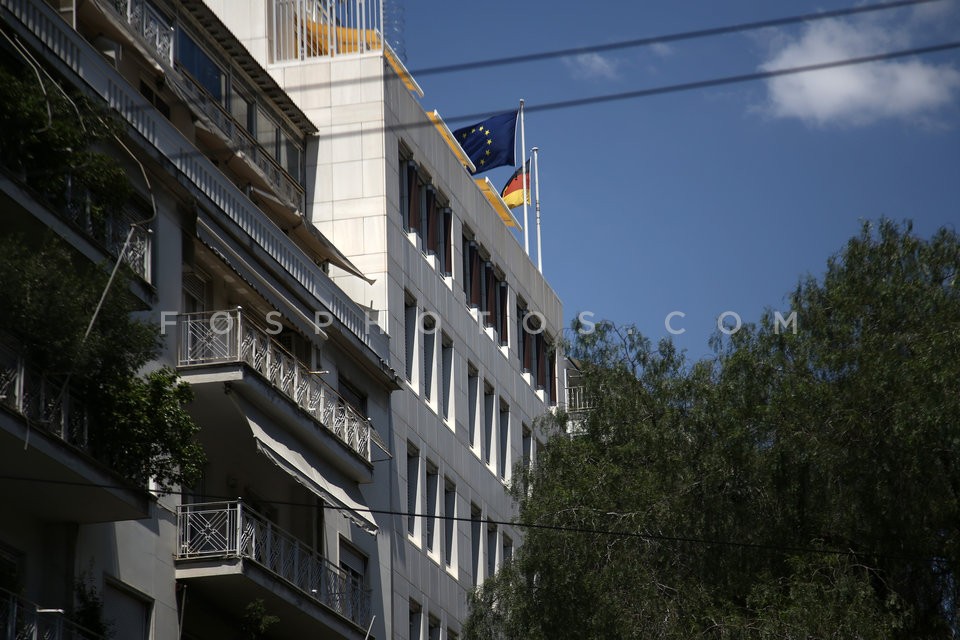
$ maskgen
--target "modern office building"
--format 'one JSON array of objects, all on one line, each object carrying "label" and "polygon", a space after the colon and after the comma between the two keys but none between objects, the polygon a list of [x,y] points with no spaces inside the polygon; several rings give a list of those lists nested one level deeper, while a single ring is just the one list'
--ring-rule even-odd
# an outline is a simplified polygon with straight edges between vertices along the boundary
[{"label": "modern office building", "polygon": [[330,275],[354,300],[366,307],[391,337],[390,365],[404,377],[404,389],[393,395],[389,502],[381,505],[390,511],[424,514],[393,517],[391,593],[384,596],[393,638],[455,638],[467,613],[467,593],[509,557],[523,532],[502,523],[510,520],[515,510],[505,490],[514,464],[533,458],[537,440],[535,422],[558,397],[555,340],[563,321],[560,301],[517,240],[512,214],[486,180],[473,178],[470,163],[438,115],[424,109],[420,88],[380,36],[381,5],[377,1],[309,2],[286,0],[206,0],[209,5],[317,128],[314,152],[308,153],[306,217],[373,282],[357,278],[334,266]]},{"label": "modern office building", "polygon": [[[456,638],[467,613],[467,593],[509,559],[523,532],[509,524],[515,510],[506,489],[515,464],[532,464],[541,438],[535,423],[564,392],[554,347],[562,320],[561,303],[516,239],[513,216],[486,180],[475,181],[468,161],[437,114],[424,110],[420,89],[383,39],[383,6],[366,0],[0,0],[4,64],[37,76],[44,90],[82,94],[116,112],[126,134],[102,150],[125,167],[137,195],[103,235],[73,209],[59,210],[10,171],[1,172],[5,227],[52,230],[90,261],[126,260],[138,273],[131,288],[144,314],[166,330],[158,365],[173,366],[195,391],[190,409],[208,458],[201,483],[166,497],[125,485],[71,439],[65,416],[41,422],[22,390],[33,375],[14,347],[5,347],[2,409],[0,459],[8,475],[36,482],[0,480],[0,559],[10,576],[0,609],[0,634],[30,624],[64,629],[75,605],[74,582],[83,571],[103,599],[103,614],[125,638],[229,638],[266,616],[275,617],[263,637]],[[121,251],[131,220],[134,242]]]}]

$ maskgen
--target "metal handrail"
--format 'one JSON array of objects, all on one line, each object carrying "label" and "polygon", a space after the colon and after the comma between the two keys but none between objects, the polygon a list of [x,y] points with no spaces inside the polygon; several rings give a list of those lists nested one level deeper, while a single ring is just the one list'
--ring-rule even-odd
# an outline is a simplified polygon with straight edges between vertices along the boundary
[{"label": "metal handrail", "polygon": [[63,611],[46,609],[7,590],[0,589],[0,640],[104,640],[104,636],[96,633],[64,617]]},{"label": "metal handrail", "polygon": [[88,423],[86,411],[69,391],[64,391],[62,384],[38,371],[27,363],[18,352],[0,342],[0,406],[4,406],[27,419],[31,425],[40,426],[65,442],[81,449],[87,448]]},{"label": "metal handrail", "polygon": [[566,387],[566,398],[565,407],[568,412],[591,410],[595,407],[594,399],[587,391],[585,386]]},{"label": "metal handrail", "polygon": [[179,332],[178,367],[202,366],[219,363],[241,362],[249,366],[352,450],[369,462],[371,458],[370,433],[372,427],[368,419],[273,338],[269,332],[254,322],[242,309],[179,315],[177,321]]},{"label": "metal handrail", "polygon": [[336,566],[315,549],[304,543],[240,501],[228,501],[180,505],[177,509],[178,535],[176,556],[178,560],[222,558],[243,558],[251,560],[289,583],[312,599],[362,627],[369,623],[371,591],[365,587],[362,579]]},{"label": "metal handrail", "polygon": [[323,57],[336,57],[383,50],[383,11],[382,0],[340,0],[335,2],[330,0],[271,0],[268,8],[270,49],[273,62]]}]

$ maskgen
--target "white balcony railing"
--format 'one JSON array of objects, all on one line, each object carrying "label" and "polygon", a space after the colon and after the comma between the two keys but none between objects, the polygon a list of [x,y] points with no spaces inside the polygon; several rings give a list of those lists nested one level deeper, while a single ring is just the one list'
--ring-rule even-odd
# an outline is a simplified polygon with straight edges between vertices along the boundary
[{"label": "white balcony railing", "polygon": [[0,406],[4,406],[27,419],[31,425],[40,427],[68,443],[79,448],[87,448],[87,413],[69,392],[64,392],[63,386],[29,366],[15,350],[0,343]]},{"label": "white balcony railing", "polygon": [[103,636],[97,634],[65,618],[62,610],[45,609],[10,592],[0,589],[0,640],[103,640]]},{"label": "white balcony railing", "polygon": [[251,560],[290,584],[310,598],[364,628],[369,623],[371,595],[360,577],[344,571],[326,559],[317,551],[280,528],[239,501],[192,504],[178,506],[178,533],[177,560],[229,558],[241,557]]},{"label": "white balcony railing", "polygon": [[143,42],[150,47],[157,56],[171,67],[173,63],[175,29],[171,21],[158,12],[150,3],[143,0],[112,0],[113,7],[130,25]]},{"label": "white balcony railing", "polygon": [[268,0],[268,12],[271,61],[276,62],[321,57],[332,57],[382,50],[383,17],[381,0]]},{"label": "white balcony railing", "polygon": [[572,412],[587,411],[594,408],[594,403],[593,399],[587,392],[586,387],[582,386],[566,387],[566,397],[565,408],[567,412]]},{"label": "white balcony railing", "polygon": [[179,339],[178,366],[187,367],[236,362],[246,364],[262,376],[274,387],[365,460],[371,461],[370,440],[371,427],[368,418],[344,400],[337,392],[297,359],[238,308],[230,311],[178,315]]}]

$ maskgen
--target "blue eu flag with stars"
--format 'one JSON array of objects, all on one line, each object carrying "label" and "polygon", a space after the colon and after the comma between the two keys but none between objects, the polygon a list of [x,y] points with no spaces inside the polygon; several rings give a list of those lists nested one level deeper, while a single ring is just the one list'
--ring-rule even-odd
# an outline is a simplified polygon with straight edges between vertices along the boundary
[{"label": "blue eu flag with stars", "polygon": [[475,174],[503,165],[515,166],[515,136],[518,112],[515,110],[495,115],[481,122],[453,131],[454,137],[476,167]]}]

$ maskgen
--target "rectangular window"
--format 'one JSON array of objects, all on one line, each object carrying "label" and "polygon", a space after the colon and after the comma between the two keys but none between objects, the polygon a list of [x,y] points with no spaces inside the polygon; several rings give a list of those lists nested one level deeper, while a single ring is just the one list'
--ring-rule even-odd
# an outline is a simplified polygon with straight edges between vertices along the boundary
[{"label": "rectangular window", "polygon": [[178,28],[177,33],[176,60],[180,68],[188,73],[196,83],[218,103],[225,105],[227,81],[227,77],[225,73],[203,49],[187,33],[183,28]]},{"label": "rectangular window", "polygon": [[123,630],[124,637],[133,640],[147,640],[150,636],[152,602],[129,587],[111,579],[104,582],[103,597],[103,617],[113,622],[114,628]]},{"label": "rectangular window", "polygon": [[471,504],[471,546],[472,556],[473,586],[478,586],[483,582],[482,575],[481,553],[482,545],[482,520],[480,508],[476,504]]},{"label": "rectangular window", "polygon": [[419,451],[416,446],[409,442],[407,444],[407,526],[408,534],[412,536],[417,536],[417,522],[420,464]]},{"label": "rectangular window", "polygon": [[496,573],[497,563],[497,526],[492,524],[488,526],[487,533],[487,576],[492,576]]},{"label": "rectangular window", "polygon": [[435,188],[429,184],[425,189],[425,194],[423,212],[423,218],[421,222],[421,228],[425,236],[423,247],[424,252],[428,254],[436,255],[438,250],[439,230],[437,195]]},{"label": "rectangular window", "polygon": [[512,559],[513,555],[513,543],[511,538],[505,534],[503,536],[503,546],[502,563],[505,564],[509,563]]},{"label": "rectangular window", "polygon": [[498,282],[496,324],[499,340],[499,344],[503,346],[508,344],[508,285],[504,282]]},{"label": "rectangular window", "polygon": [[413,384],[414,380],[415,366],[416,362],[415,355],[417,327],[417,309],[416,302],[408,292],[405,292],[404,322],[405,340],[405,368],[406,379]]},{"label": "rectangular window", "polygon": [[556,368],[557,356],[556,347],[552,344],[547,344],[548,353],[547,366],[547,372],[548,382],[547,386],[548,392],[548,403],[552,406],[556,406],[558,402],[557,393],[557,373]]},{"label": "rectangular window", "polygon": [[416,163],[410,162],[407,167],[407,230],[413,232],[420,233],[421,211],[421,193],[423,186]]},{"label": "rectangular window", "polygon": [[480,399],[480,380],[478,370],[470,364],[468,364],[468,407],[469,435],[470,445],[475,451],[479,451],[479,429],[480,409],[479,405]]},{"label": "rectangular window", "polygon": [[440,259],[440,272],[447,276],[451,276],[453,271],[452,248],[452,210],[448,207],[444,207],[441,212],[440,236],[438,242],[438,249],[437,254]]},{"label": "rectangular window", "polygon": [[535,335],[536,343],[536,354],[537,358],[536,375],[536,387],[539,389],[545,389],[547,380],[547,346],[544,334],[541,326],[541,330]]},{"label": "rectangular window", "polygon": [[500,478],[506,480],[509,478],[510,469],[508,456],[510,449],[509,445],[510,439],[510,414],[509,407],[505,404],[501,404],[499,416],[499,448],[497,461]]},{"label": "rectangular window", "polygon": [[442,346],[440,363],[441,367],[440,393],[441,403],[441,414],[443,418],[449,420],[451,413],[451,406],[453,386],[453,344],[451,339],[445,334],[441,334],[441,342]]},{"label": "rectangular window", "polygon": [[452,567],[455,554],[456,516],[456,489],[455,485],[449,478],[445,478],[444,487],[444,556],[445,562],[448,567]]},{"label": "rectangular window", "polygon": [[431,615],[428,619],[428,640],[440,640],[440,634],[441,628],[439,619]]},{"label": "rectangular window", "polygon": [[361,605],[361,600],[358,596],[364,591],[367,562],[367,557],[350,544],[341,538],[339,552],[340,566],[347,578],[347,592],[341,602],[344,609],[343,613],[350,619],[357,619],[363,612],[358,609]]},{"label": "rectangular window", "polygon": [[436,349],[437,329],[435,320],[433,315],[425,313],[422,322],[423,354],[423,364],[424,368],[423,378],[424,382],[423,387],[423,393],[424,397],[428,402],[435,397],[434,388],[436,360],[435,353]]},{"label": "rectangular window", "polygon": [[280,153],[277,159],[290,176],[291,176],[299,183],[301,182],[302,162],[302,150],[300,145],[292,138],[282,131],[280,133]]},{"label": "rectangular window", "polygon": [[525,469],[530,469],[532,465],[532,433],[530,429],[527,425],[522,425],[522,464]]},{"label": "rectangular window", "polygon": [[429,552],[436,552],[437,550],[435,546],[437,539],[436,533],[438,521],[439,509],[439,474],[436,465],[428,461],[427,463],[426,480],[427,519],[426,520],[426,546]]},{"label": "rectangular window", "polygon": [[230,107],[230,112],[233,119],[249,132],[255,132],[255,102],[247,96],[246,92],[234,85],[231,92]]},{"label": "rectangular window", "polygon": [[493,458],[496,414],[495,396],[491,385],[485,382],[484,389],[484,429],[482,449],[482,456],[484,461],[487,465],[491,464]]},{"label": "rectangular window", "polygon": [[420,604],[413,600],[410,600],[409,609],[409,627],[408,634],[409,640],[421,640],[422,624],[422,608]]}]

